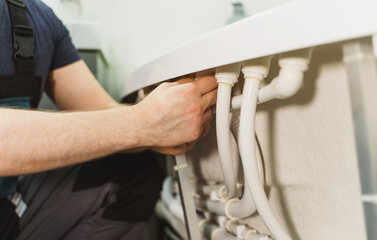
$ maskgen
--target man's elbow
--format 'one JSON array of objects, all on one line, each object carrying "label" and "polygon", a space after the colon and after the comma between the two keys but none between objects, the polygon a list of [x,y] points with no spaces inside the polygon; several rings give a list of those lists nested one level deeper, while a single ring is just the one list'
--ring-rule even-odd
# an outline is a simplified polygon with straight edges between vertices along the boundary
[{"label": "man's elbow", "polygon": [[[11,175],[9,174],[10,170],[9,167],[5,166],[3,165],[5,164],[0,164],[0,177],[8,177]],[[1,163],[2,161],[4,160],[0,158]]]},{"label": "man's elbow", "polygon": [[0,156],[0,177],[8,177],[21,175],[20,173],[12,162],[9,161],[9,158],[3,155],[4,156]]}]

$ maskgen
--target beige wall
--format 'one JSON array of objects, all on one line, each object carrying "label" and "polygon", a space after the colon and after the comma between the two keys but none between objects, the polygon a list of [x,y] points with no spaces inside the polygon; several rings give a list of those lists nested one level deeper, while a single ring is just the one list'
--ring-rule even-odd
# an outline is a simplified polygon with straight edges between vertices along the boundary
[{"label": "beige wall", "polygon": [[[346,73],[341,61],[342,55],[340,45],[329,45],[315,48],[309,71],[305,74],[304,87],[297,95],[289,99],[270,102],[259,106],[256,121],[256,131],[260,140],[265,162],[267,182],[267,191],[271,205],[279,220],[288,230],[293,239],[318,240],[323,240],[327,239],[358,240],[366,239],[360,197],[360,187],[352,125],[350,103]],[[222,179],[215,145],[216,139],[214,130],[209,137],[202,140],[196,148],[188,154],[195,178],[201,178],[217,181]],[[263,232],[267,231],[259,216],[254,216],[244,222]],[[277,62],[275,58],[267,81],[278,74]],[[213,145],[209,150],[208,145]]]}]

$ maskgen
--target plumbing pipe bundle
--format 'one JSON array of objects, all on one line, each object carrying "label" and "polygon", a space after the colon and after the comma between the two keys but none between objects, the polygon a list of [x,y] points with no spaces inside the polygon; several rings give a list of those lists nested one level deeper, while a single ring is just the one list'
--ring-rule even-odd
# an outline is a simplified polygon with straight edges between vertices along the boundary
[{"label": "plumbing pipe bundle", "polygon": [[[256,208],[251,190],[256,183],[263,189],[263,183],[262,183],[258,168],[257,167],[258,175],[258,182],[253,182],[249,181],[250,170],[251,169],[247,167],[249,162],[253,162],[257,163],[256,158],[255,145],[254,130],[254,126],[253,122],[248,122],[249,129],[243,129],[241,124],[246,123],[242,117],[246,114],[242,114],[242,107],[241,110],[241,114],[240,129],[238,138],[238,142],[240,149],[241,154],[241,158],[243,165],[245,176],[245,183],[244,194],[240,200],[236,198],[232,199],[227,202],[225,211],[228,218],[235,220],[239,218],[244,218],[249,216],[255,212]],[[253,92],[247,92],[248,96],[256,98],[259,89],[259,81],[263,81],[263,79],[267,76],[269,69],[270,61],[271,57],[266,57],[245,62],[242,71],[244,75],[245,79],[244,93],[247,88],[247,84],[250,79],[257,79],[258,84],[252,86]],[[243,154],[241,147],[246,143],[252,154],[247,156]],[[245,142],[244,136],[245,132],[249,133],[250,132],[253,136],[252,141]],[[247,106],[251,109],[248,110],[254,111],[252,106]],[[243,102],[244,103],[247,99],[244,99]]]},{"label": "plumbing pipe bundle", "polygon": [[[219,190],[219,195],[226,200],[233,196],[234,198],[236,179],[232,180],[230,178],[234,175],[233,162],[230,151],[230,127],[239,147],[245,178],[245,183],[244,192],[241,199],[233,198],[227,201],[225,205],[225,214],[229,219],[234,220],[247,217],[254,213],[256,209],[271,233],[277,240],[289,240],[290,238],[281,227],[271,209],[264,191],[264,176],[262,163],[257,161],[255,147],[255,116],[257,103],[262,103],[274,99],[283,99],[294,95],[301,87],[303,83],[303,73],[307,70],[311,55],[311,49],[305,49],[281,54],[279,60],[280,71],[279,76],[273,79],[271,83],[259,89],[260,84],[268,74],[271,57],[264,57],[243,62],[242,72],[245,79],[243,94],[230,100],[231,89],[237,81],[239,72],[239,65],[235,64],[219,67],[216,72],[216,76],[219,86],[216,121],[217,125],[217,136],[221,166],[224,178],[225,186]],[[232,124],[229,123],[229,114],[230,104],[234,110],[241,107],[240,121]],[[223,211],[218,210],[222,203],[218,202],[214,208],[211,200],[207,200],[205,204],[201,203],[201,206],[222,215]],[[240,126],[236,126],[239,122]]]},{"label": "plumbing pipe bundle", "polygon": [[[204,239],[219,240],[271,240],[268,236],[259,234],[254,230],[243,225],[237,224],[233,222],[229,223],[225,221],[226,224],[220,224],[218,220],[216,225],[216,223],[205,218],[198,218],[198,224]],[[175,183],[173,177],[167,177],[163,184],[163,189],[161,193],[161,200],[156,205],[156,213],[160,218],[165,220],[185,239],[187,239],[184,223],[183,209],[178,195],[174,198],[173,193],[175,187]],[[216,188],[217,187],[208,185],[203,188],[208,189]]]},{"label": "plumbing pipe bundle", "polygon": [[[303,83],[303,74],[308,68],[312,49],[306,49],[281,54],[279,60],[280,71],[278,76],[267,85],[260,89],[260,84],[268,74],[271,57],[264,57],[243,62],[219,67],[216,71],[216,76],[218,83],[218,96],[216,112],[216,121],[217,137],[220,161],[224,181],[224,185],[206,185],[196,186],[196,191],[199,196],[195,197],[195,204],[197,209],[205,214],[206,218],[200,221],[201,229],[207,239],[244,239],[248,240],[255,239],[271,239],[266,236],[259,235],[253,230],[244,225],[236,224],[237,220],[248,217],[257,211],[263,220],[266,226],[274,238],[278,240],[290,240],[290,238],[280,225],[271,208],[264,190],[264,172],[262,160],[256,156],[255,123],[256,105],[274,99],[280,99],[292,96],[300,89]],[[175,217],[183,222],[183,213],[179,198],[172,195],[174,181],[170,178],[165,181],[162,196],[164,205]],[[245,82],[242,95],[231,98],[232,88],[238,79],[241,70],[246,81]],[[241,187],[237,182],[234,166],[238,164],[242,161],[244,176],[243,196],[239,199]],[[240,151],[240,157],[231,151],[231,140],[233,134]],[[221,223],[215,224],[210,222],[214,213],[218,219],[226,219]],[[240,116],[235,112],[230,113],[230,106],[234,109],[240,108]],[[173,221],[174,217],[167,218]],[[208,198],[198,197],[204,195]]]},{"label": "plumbing pipe bundle", "polygon": [[[218,194],[222,199],[227,200],[235,196],[236,190],[236,180],[234,168],[234,162],[237,160],[232,158],[232,154],[230,144],[231,135],[230,130],[230,121],[229,114],[231,99],[231,92],[234,85],[238,80],[241,64],[239,63],[222,66],[217,68],[215,77],[216,77],[218,84],[218,92],[216,114],[216,123],[217,137],[220,161],[222,171],[225,185],[224,187],[220,188]],[[246,187],[241,201],[236,198],[229,200],[225,206],[225,214],[231,219],[244,218],[249,216],[255,212],[256,210],[252,197]],[[238,139],[238,135],[237,126],[232,127],[236,140]],[[215,210],[218,214],[222,214],[224,211],[218,211],[218,208],[207,208],[207,210]],[[264,69],[267,74],[268,70]],[[264,178],[263,174],[261,177]],[[207,201],[206,203],[211,203]]]}]

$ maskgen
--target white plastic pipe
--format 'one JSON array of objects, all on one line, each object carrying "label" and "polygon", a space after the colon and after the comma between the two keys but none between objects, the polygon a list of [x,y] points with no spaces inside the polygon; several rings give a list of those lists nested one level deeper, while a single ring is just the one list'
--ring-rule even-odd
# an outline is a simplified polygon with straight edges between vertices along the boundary
[{"label": "white plastic pipe", "polygon": [[268,229],[276,240],[289,240],[291,239],[286,233],[280,225],[272,211],[260,180],[256,158],[255,145],[255,116],[258,92],[259,90],[260,79],[256,78],[246,78],[245,81],[241,112],[240,133],[240,142],[239,146],[244,170],[247,173],[245,177],[246,182],[246,186],[252,194],[252,197],[259,213]]},{"label": "white plastic pipe", "polygon": [[271,238],[266,235],[260,234],[255,230],[248,227],[248,226],[236,223],[236,222],[229,220],[228,220],[225,225],[227,225],[225,227],[227,231],[233,233],[238,239],[251,240],[271,240]]},{"label": "white plastic pipe", "polygon": [[[225,207],[225,212],[228,218],[235,220],[239,218],[243,218],[247,217],[251,215],[256,211],[256,207],[254,203],[253,197],[250,191],[250,186],[246,186],[251,183],[248,180],[249,171],[245,167],[245,165],[243,165],[245,176],[245,184],[244,193],[241,200],[234,198],[228,201]],[[251,60],[245,62],[242,71],[246,79],[245,82],[251,77],[255,79],[263,80],[268,74],[271,57],[264,57],[260,58]],[[249,144],[248,147],[251,148],[254,153],[254,158],[250,159],[250,158],[247,159],[241,154],[242,163],[249,161],[255,161],[258,166],[258,178],[260,186],[263,190],[264,182],[264,177],[263,166],[262,162],[256,160],[255,149],[256,145],[254,140],[253,144]],[[232,131],[236,138],[237,136],[239,147],[242,141],[242,140],[238,124],[241,122],[235,120],[232,124]],[[258,91],[254,94],[258,94],[259,84],[257,90]],[[257,95],[254,96],[257,98]],[[241,112],[242,115],[242,109]]]},{"label": "white plastic pipe", "polygon": [[244,96],[240,95],[239,95],[232,97],[231,102],[231,106],[232,110],[235,109],[239,109],[241,107],[242,103],[242,97]]},{"label": "white plastic pipe", "polygon": [[194,199],[196,207],[196,208],[203,211],[207,211],[213,213],[217,214],[215,215],[225,216],[225,210],[224,212],[225,206],[225,202],[213,200],[206,200],[198,198],[196,198]]},{"label": "white plastic pipe", "polygon": [[215,192],[217,193],[221,187],[225,186],[223,185],[213,185],[215,184],[209,185],[202,184],[198,184],[195,186],[195,190],[197,194],[202,195],[210,196],[211,195]]},{"label": "white plastic pipe", "polygon": [[[208,196],[209,199],[214,200],[222,200],[222,199],[219,194],[219,192],[223,192],[225,187],[224,185],[204,185],[200,184],[195,186],[195,192],[199,195],[203,195]],[[244,186],[237,183],[236,188],[236,192],[234,196],[237,197],[243,196],[242,195],[243,187]]]},{"label": "white plastic pipe", "polygon": [[[292,96],[296,94],[301,88],[303,84],[304,77],[304,73],[308,68],[311,58],[312,48],[303,49],[284,53],[279,55],[279,65],[281,68],[279,72],[279,75],[272,80],[271,83],[261,88],[258,94],[258,103],[263,103],[275,99],[284,99]],[[242,101],[242,95],[239,95],[232,98],[231,102],[232,109],[236,109],[241,107]]]},{"label": "white plastic pipe", "polygon": [[215,224],[204,221],[201,222],[201,226],[200,228],[202,229],[203,235],[204,238],[210,240],[238,240],[235,236],[230,233],[226,232],[226,230],[222,228],[221,228]]},{"label": "white plastic pipe", "polygon": [[308,48],[309,49],[304,49],[290,52],[282,53],[279,59],[279,64],[281,68],[279,74],[279,76],[273,79],[270,84],[267,85],[260,90],[258,96],[258,102],[261,103],[268,101],[272,99],[282,99],[287,98],[292,96],[301,88],[303,84],[304,72],[308,69],[308,65],[310,60],[312,49]]},{"label": "white plastic pipe", "polygon": [[[182,208],[181,203],[178,197],[174,197],[172,191],[175,185],[173,178],[169,176],[165,180],[163,184],[163,190],[161,194],[162,200],[157,203],[155,208],[158,216],[166,220],[179,234],[183,234],[182,238],[187,239],[184,223],[183,209]],[[255,230],[251,229],[244,225],[237,224],[233,222],[225,220],[220,227],[215,224],[211,223],[206,219],[199,219],[198,223],[202,232],[204,231],[204,236],[208,239],[227,239],[264,240],[271,240],[267,236],[258,234]],[[196,199],[196,203],[209,210],[217,215],[225,216],[224,211],[224,206],[225,202],[209,200],[202,200]],[[214,190],[214,188],[218,188],[218,185],[207,185],[207,187],[203,186],[206,192],[210,192],[207,190]],[[226,232],[224,228],[225,228],[236,236]]]},{"label": "white plastic pipe", "polygon": [[216,109],[216,126],[218,147],[221,167],[224,179],[224,183],[226,187],[224,192],[220,193],[221,197],[225,199],[231,198],[235,195],[236,189],[236,177],[233,164],[232,154],[230,142],[230,124],[229,119],[230,101],[232,88],[235,82],[237,82],[240,71],[240,63],[236,63],[219,67],[216,70],[216,77],[218,84],[218,91]]},{"label": "white plastic pipe", "polygon": [[235,198],[228,200],[225,206],[225,213],[228,218],[232,220],[237,220],[240,218],[245,218],[255,213],[256,209],[253,199],[250,192],[246,186],[245,185],[244,192],[244,193],[241,199],[241,200]]},{"label": "white plastic pipe", "polygon": [[[230,128],[232,133],[236,140],[237,146],[239,145],[239,134],[240,122],[240,118],[239,111],[236,111],[231,113],[232,115],[231,120],[231,124]],[[260,152],[259,151],[255,151],[257,152],[257,160],[259,175],[261,180],[264,186],[264,169],[262,160],[262,156]],[[257,149],[257,146],[254,147]],[[240,159],[241,158],[237,159],[240,160]]]},{"label": "white plastic pipe", "polygon": [[234,196],[236,188],[236,178],[233,164],[230,140],[229,118],[230,98],[231,94],[232,86],[224,83],[219,83],[218,88],[218,94],[216,106],[216,124],[217,136],[218,148],[220,160],[221,168],[223,173],[224,183],[226,187],[224,192],[220,193],[225,199]]}]

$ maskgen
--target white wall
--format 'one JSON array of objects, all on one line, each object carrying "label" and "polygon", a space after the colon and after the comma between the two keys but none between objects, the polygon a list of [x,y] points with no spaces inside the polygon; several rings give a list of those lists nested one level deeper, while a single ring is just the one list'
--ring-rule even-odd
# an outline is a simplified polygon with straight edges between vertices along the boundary
[{"label": "white wall", "polygon": [[[100,21],[103,27],[102,32],[105,49],[111,66],[109,78],[118,84],[122,84],[127,75],[143,64],[184,43],[209,32],[217,29],[225,25],[226,19],[233,15],[232,0],[152,0],[81,0],[81,5],[82,19],[89,20]],[[247,14],[253,14],[292,0],[244,0],[243,2],[246,8]],[[43,0],[48,4],[54,8],[59,16],[65,19],[70,18],[77,18],[77,9],[73,7],[75,0],[66,0],[62,3],[73,9],[72,13],[59,6],[60,0]]]}]

